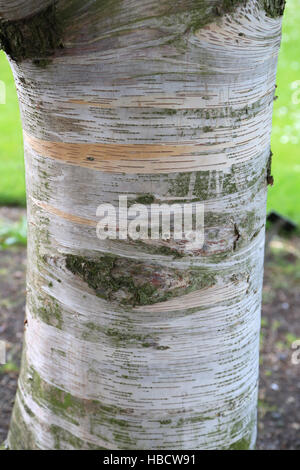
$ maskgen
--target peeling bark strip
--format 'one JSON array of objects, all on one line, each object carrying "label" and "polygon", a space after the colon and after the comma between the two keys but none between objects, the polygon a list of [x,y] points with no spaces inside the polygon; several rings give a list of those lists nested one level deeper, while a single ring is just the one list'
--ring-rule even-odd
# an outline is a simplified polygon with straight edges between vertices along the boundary
[{"label": "peeling bark strip", "polygon": [[0,46],[14,61],[19,62],[28,59],[34,59],[34,64],[39,65],[46,65],[51,57],[57,49],[63,47],[62,42],[62,28],[59,19],[56,14],[56,10],[55,1],[49,7],[30,16],[24,19],[19,19],[11,21],[0,18]]},{"label": "peeling bark strip", "polygon": [[[10,45],[18,62],[12,61],[23,119],[29,223],[26,328],[21,375],[7,444],[12,449],[249,449],[255,446],[259,339],[267,185],[270,181],[270,135],[278,49],[280,45],[282,2],[217,0],[60,0],[35,30],[39,39],[29,52],[21,37],[30,37],[24,17],[33,22],[42,11],[35,0],[29,0],[22,20],[16,13],[16,0],[3,10],[5,20],[21,20],[17,23],[5,23],[8,31],[18,29],[17,44]],[[188,248],[184,240],[99,240],[96,236],[96,209],[102,203],[117,205],[120,196],[127,196],[129,204],[205,203],[205,244]],[[64,49],[53,54],[47,67],[38,69],[31,61],[39,57],[40,32],[44,31],[46,56],[60,45],[61,36],[45,30],[57,19],[63,26]]]},{"label": "peeling bark strip", "polygon": [[122,144],[83,144],[65,143],[44,141],[28,136],[24,132],[24,138],[34,152],[57,160],[61,160],[67,163],[109,172],[139,174],[144,173],[148,174],[153,173],[170,173],[188,169],[190,171],[209,170],[219,170],[228,168],[230,164],[227,156],[224,152],[224,148],[231,146],[230,144],[202,145],[185,144],[183,145],[173,144],[140,144]]}]

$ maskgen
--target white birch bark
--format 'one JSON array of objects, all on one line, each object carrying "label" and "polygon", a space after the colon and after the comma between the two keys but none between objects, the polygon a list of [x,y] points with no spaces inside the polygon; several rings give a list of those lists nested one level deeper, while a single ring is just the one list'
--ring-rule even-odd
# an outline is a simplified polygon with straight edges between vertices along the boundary
[{"label": "white birch bark", "polygon": [[[49,51],[54,40],[56,51],[46,60],[24,49],[21,53],[7,41],[20,102],[24,130],[29,226],[26,331],[21,373],[8,441],[10,449],[251,449],[255,446],[260,316],[263,264],[266,199],[270,152],[270,135],[278,49],[280,44],[281,18],[273,15],[274,1],[127,0],[95,1],[59,0],[54,13],[59,25],[45,47]],[[103,203],[117,204],[119,195],[127,195],[131,201],[164,203],[204,201],[205,207],[205,246],[187,250],[184,243],[155,240],[144,242],[110,240],[100,241],[96,236],[96,207]],[[12,1],[0,3],[4,19],[20,20],[21,14],[42,15],[41,2]],[[16,20],[14,28],[24,28]],[[62,33],[57,43],[53,36]]]}]

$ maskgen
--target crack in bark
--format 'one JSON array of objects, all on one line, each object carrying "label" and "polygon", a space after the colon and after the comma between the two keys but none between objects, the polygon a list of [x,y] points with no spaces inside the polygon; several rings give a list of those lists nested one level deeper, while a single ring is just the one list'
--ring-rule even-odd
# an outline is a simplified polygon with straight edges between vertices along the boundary
[{"label": "crack in bark", "polygon": [[234,234],[236,238],[235,239],[233,246],[233,251],[236,251],[238,242],[240,240],[241,236],[240,232],[236,223],[234,225]]}]

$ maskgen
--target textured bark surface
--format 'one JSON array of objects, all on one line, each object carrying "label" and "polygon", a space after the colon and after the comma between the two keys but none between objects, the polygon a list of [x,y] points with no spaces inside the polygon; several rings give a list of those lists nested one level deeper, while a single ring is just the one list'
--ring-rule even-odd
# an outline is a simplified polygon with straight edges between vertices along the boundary
[{"label": "textured bark surface", "polygon": [[[12,62],[23,117],[26,165],[29,227],[27,319],[22,369],[8,442],[11,449],[247,449],[255,446],[259,332],[263,260],[266,192],[270,174],[270,134],[278,48],[280,44],[281,19],[265,10],[261,1],[227,1],[113,0],[91,1],[63,0],[56,2],[56,15],[63,27],[62,43],[45,68],[38,66],[43,55]],[[118,195],[127,195],[131,202],[205,202],[205,244],[190,250],[183,242],[118,240],[100,241],[96,236],[96,207],[102,203],[118,204]]]},{"label": "textured bark surface", "polygon": [[0,16],[1,20],[10,21],[15,21],[33,16],[51,5],[56,3],[56,1],[50,0],[0,0]]}]

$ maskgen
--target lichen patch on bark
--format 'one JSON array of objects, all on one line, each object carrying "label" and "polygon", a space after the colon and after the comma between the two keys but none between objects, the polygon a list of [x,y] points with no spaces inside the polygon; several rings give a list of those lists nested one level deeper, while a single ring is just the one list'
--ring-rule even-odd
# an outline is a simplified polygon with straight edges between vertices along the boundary
[{"label": "lichen patch on bark", "polygon": [[192,291],[213,285],[215,277],[213,273],[202,272],[202,270],[186,271],[164,268],[158,265],[149,265],[111,255],[104,255],[95,260],[73,255],[67,255],[66,260],[66,268],[74,274],[78,276],[92,288],[98,296],[106,300],[115,301],[123,305],[130,305],[135,306],[152,304],[164,301],[174,297],[188,293]]}]

